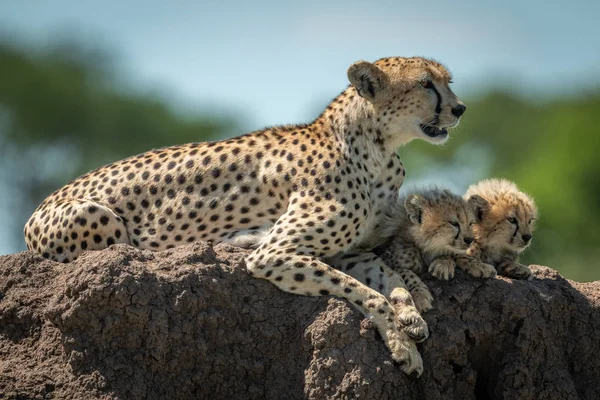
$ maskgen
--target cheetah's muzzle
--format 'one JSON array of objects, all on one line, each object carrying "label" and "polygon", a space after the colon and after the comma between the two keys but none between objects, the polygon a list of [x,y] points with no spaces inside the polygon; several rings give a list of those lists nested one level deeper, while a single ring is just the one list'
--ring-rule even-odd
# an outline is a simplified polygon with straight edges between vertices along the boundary
[{"label": "cheetah's muzzle", "polygon": [[444,137],[448,135],[448,132],[446,128],[444,128],[440,129],[430,125],[421,124],[420,127],[423,132],[429,136],[434,138],[437,137]]}]

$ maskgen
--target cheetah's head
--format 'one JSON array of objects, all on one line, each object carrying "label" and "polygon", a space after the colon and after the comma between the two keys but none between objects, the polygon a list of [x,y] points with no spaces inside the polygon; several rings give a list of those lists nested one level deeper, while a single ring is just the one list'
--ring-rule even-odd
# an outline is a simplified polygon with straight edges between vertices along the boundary
[{"label": "cheetah's head", "polygon": [[412,225],[409,229],[410,234],[418,246],[426,252],[433,255],[452,254],[465,254],[468,248],[474,239],[472,227],[475,221],[475,202],[468,202],[447,190],[434,190],[421,194],[413,193],[406,197],[404,205],[408,218]]},{"label": "cheetah's head", "polygon": [[358,94],[372,104],[375,114],[375,119],[381,123],[381,130],[394,145],[399,146],[417,137],[435,144],[444,143],[448,138],[448,129],[457,126],[461,117],[467,108],[450,89],[451,77],[445,67],[437,62],[418,57],[408,58],[383,58],[373,63],[362,61],[354,63],[348,70],[348,78]]},{"label": "cheetah's head", "polygon": [[464,197],[470,201],[475,198],[479,198],[477,206],[477,221],[474,226],[474,232],[476,240],[486,247],[500,251],[507,250],[520,253],[530,245],[534,228],[534,223],[538,216],[537,209],[532,199],[527,195],[519,190],[515,184],[509,181],[496,179],[488,179],[473,185],[468,189]]}]

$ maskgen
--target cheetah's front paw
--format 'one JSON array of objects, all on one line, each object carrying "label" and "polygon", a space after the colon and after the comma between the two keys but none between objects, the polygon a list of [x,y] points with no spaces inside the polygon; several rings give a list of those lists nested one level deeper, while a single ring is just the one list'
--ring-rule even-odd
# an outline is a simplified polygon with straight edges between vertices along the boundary
[{"label": "cheetah's front paw", "polygon": [[423,364],[421,356],[416,347],[415,343],[407,337],[405,333],[401,331],[388,331],[386,343],[391,352],[392,358],[399,364],[402,371],[408,375],[415,374],[417,377],[421,375],[423,371]]},{"label": "cheetah's front paw", "polygon": [[400,329],[405,332],[412,339],[417,342],[423,342],[429,335],[428,326],[414,306],[414,301],[409,291],[403,288],[395,288],[390,295],[390,302],[393,308],[393,312]]},{"label": "cheetah's front paw", "polygon": [[426,289],[419,288],[414,290],[410,293],[413,298],[414,303],[415,301],[415,306],[419,312],[419,313],[423,313],[432,309],[433,307],[432,302],[433,304],[433,297],[430,291]]},{"label": "cheetah's front paw", "polygon": [[432,305],[433,297],[428,289],[424,288],[416,288],[410,292],[414,302],[415,306],[419,313],[422,313],[428,311],[433,308]]},{"label": "cheetah's front paw", "polygon": [[514,262],[512,263],[506,263],[501,265],[498,270],[501,275],[516,279],[531,280],[534,278],[531,270],[528,266],[518,263]]},{"label": "cheetah's front paw", "polygon": [[397,308],[396,310],[398,317],[398,321],[402,330],[413,340],[418,343],[422,342],[427,339],[429,335],[428,326],[415,307],[411,306],[404,306],[401,308]]},{"label": "cheetah's front paw", "polygon": [[455,269],[455,264],[452,260],[444,259],[436,259],[430,264],[429,269],[429,273],[438,279],[443,280],[448,280],[454,277]]}]

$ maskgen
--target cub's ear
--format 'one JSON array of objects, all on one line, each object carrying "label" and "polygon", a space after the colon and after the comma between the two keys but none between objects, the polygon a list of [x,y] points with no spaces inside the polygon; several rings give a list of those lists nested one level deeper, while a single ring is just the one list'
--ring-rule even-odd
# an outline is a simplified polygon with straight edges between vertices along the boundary
[{"label": "cub's ear", "polygon": [[489,210],[490,206],[488,201],[482,197],[478,195],[472,195],[468,200],[468,204],[471,209],[476,217],[477,222],[481,222],[485,214]]},{"label": "cub's ear", "polygon": [[411,194],[405,199],[404,206],[407,213],[410,221],[414,224],[420,224],[422,221],[422,213],[423,209],[426,204],[426,199],[419,195],[415,194]]},{"label": "cub's ear", "polygon": [[375,99],[377,95],[387,84],[387,78],[384,72],[375,65],[366,61],[358,61],[350,66],[347,72],[348,78],[351,83],[356,89],[359,95],[371,101]]}]

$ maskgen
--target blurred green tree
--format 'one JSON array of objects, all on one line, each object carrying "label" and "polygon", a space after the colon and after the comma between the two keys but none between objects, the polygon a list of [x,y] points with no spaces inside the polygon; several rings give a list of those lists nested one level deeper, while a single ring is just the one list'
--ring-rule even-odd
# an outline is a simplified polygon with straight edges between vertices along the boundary
[{"label": "blurred green tree", "polygon": [[23,250],[22,227],[32,211],[48,194],[76,176],[103,164],[151,149],[173,144],[218,139],[233,131],[235,126],[233,120],[223,117],[176,114],[165,102],[155,96],[147,96],[122,87],[104,56],[73,45],[61,45],[43,53],[28,51],[0,41],[0,190],[11,195],[4,202],[14,224],[14,248]]}]

